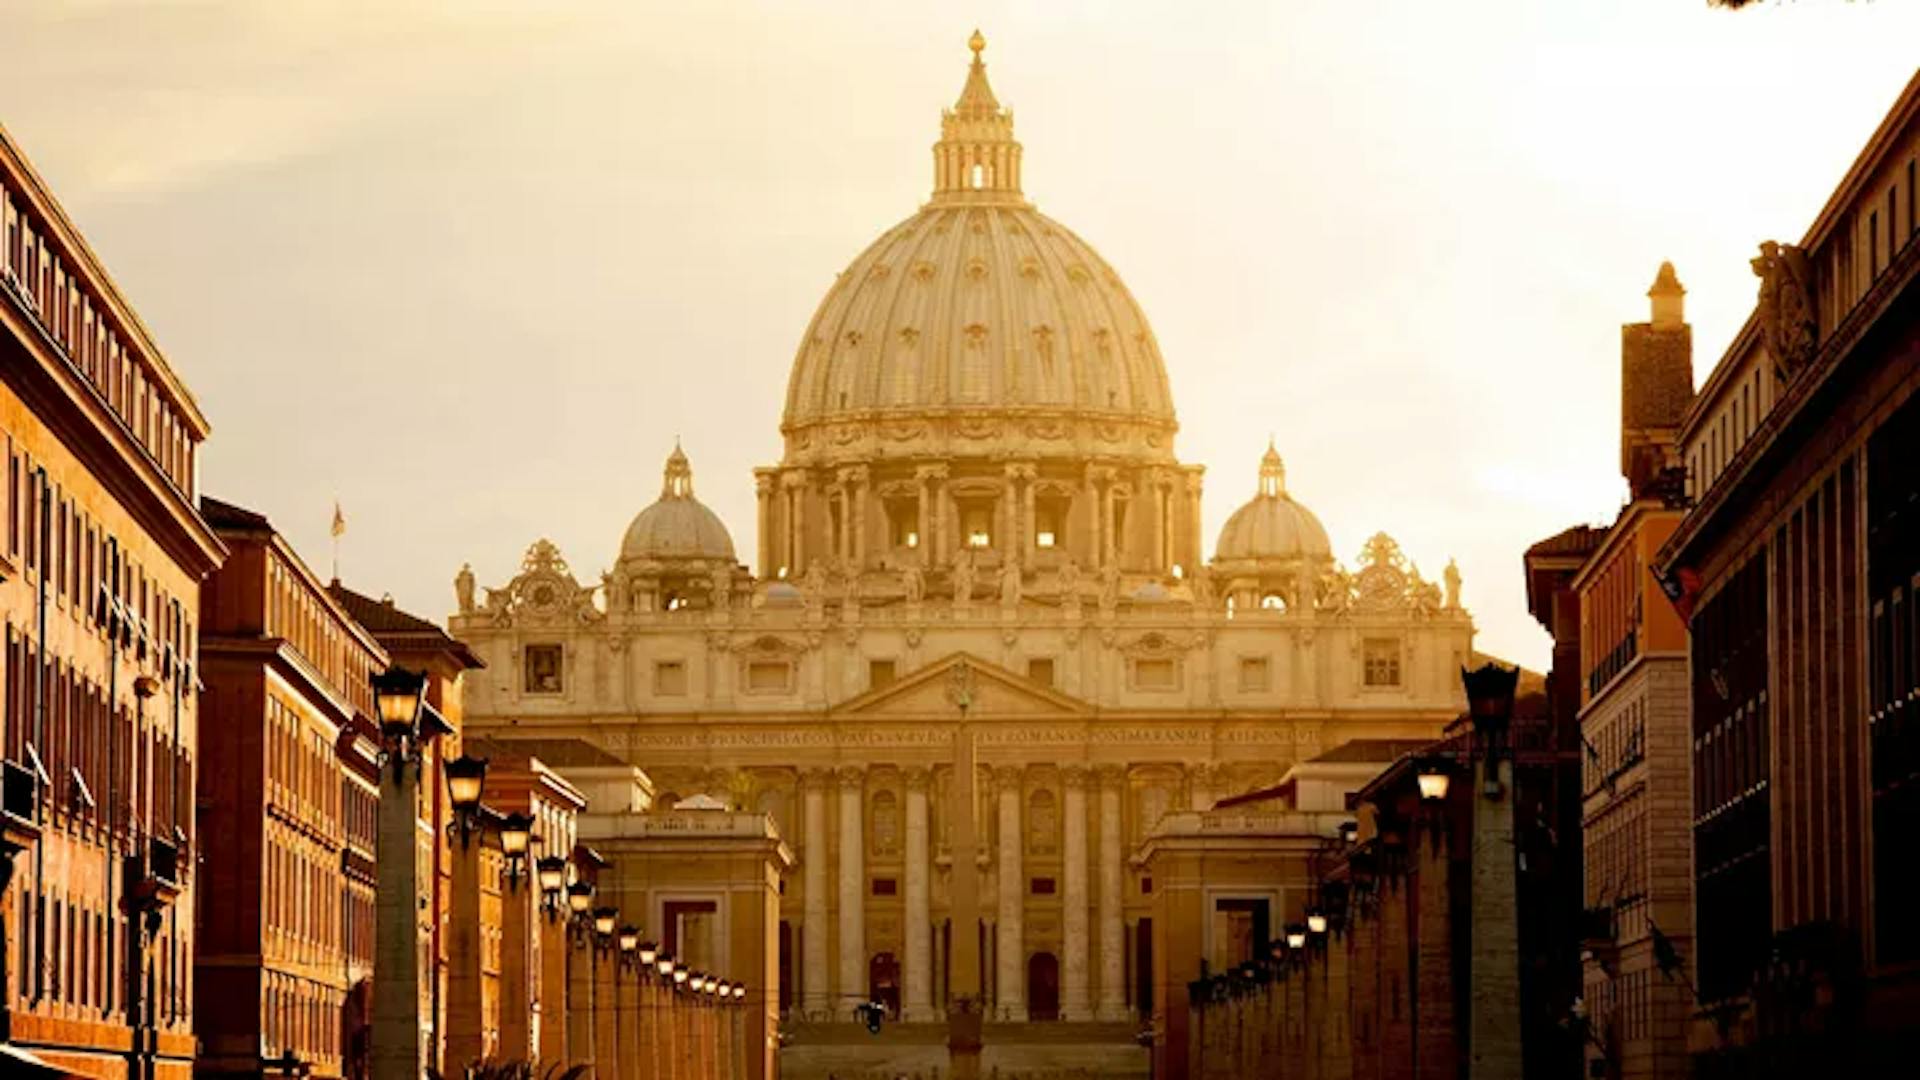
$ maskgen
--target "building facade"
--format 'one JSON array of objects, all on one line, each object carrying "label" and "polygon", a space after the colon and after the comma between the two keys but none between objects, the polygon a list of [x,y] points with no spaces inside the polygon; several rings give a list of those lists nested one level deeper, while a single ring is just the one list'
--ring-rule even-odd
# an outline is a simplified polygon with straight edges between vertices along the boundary
[{"label": "building facade", "polygon": [[1687,1075],[1686,1028],[1694,1005],[1683,973],[1663,958],[1692,953],[1691,751],[1686,628],[1653,574],[1657,553],[1681,519],[1684,506],[1678,428],[1692,397],[1690,329],[1684,319],[1684,292],[1670,264],[1663,264],[1650,292],[1652,319],[1622,328],[1622,469],[1632,497],[1569,583],[1579,609],[1579,723],[1585,754],[1580,800],[1585,869],[1584,901],[1590,918],[1582,995],[1593,1037],[1587,1050],[1590,1066],[1611,1077],[1679,1077]]},{"label": "building facade", "polygon": [[1920,817],[1912,720],[1916,669],[1914,504],[1920,377],[1920,219],[1916,219],[1916,160],[1920,158],[1920,77],[1910,83],[1797,245],[1763,244],[1752,266],[1761,280],[1759,303],[1686,412],[1680,438],[1696,502],[1659,555],[1690,618],[1696,981],[1704,1006],[1691,1032],[1698,1075],[1795,1075],[1811,1069],[1898,1070],[1895,1032],[1904,1039],[1920,1003],[1911,973],[1920,948],[1909,918],[1916,896],[1901,844]]},{"label": "building facade", "polygon": [[692,464],[677,447],[667,462],[661,498],[633,519],[611,571],[583,581],[547,540],[532,545],[517,576],[480,594],[463,568],[450,629],[489,665],[467,694],[467,727],[497,739],[580,740],[648,769],[668,806],[697,793],[772,815],[800,862],[780,905],[780,983],[760,1001],[785,1002],[792,1020],[850,1021],[854,1002],[877,996],[910,1021],[939,1020],[946,1004],[947,770],[957,723],[956,669],[979,677],[967,700],[988,776],[978,811],[985,851],[986,995],[996,1021],[1144,1022],[1134,1007],[1135,929],[1152,904],[1128,858],[1162,815],[1277,781],[1289,765],[1358,737],[1432,738],[1457,712],[1472,633],[1454,569],[1429,581],[1385,534],[1374,536],[1351,569],[1337,563],[1321,523],[1288,492],[1281,457],[1269,448],[1254,496],[1229,519],[1208,559],[1199,531],[1202,470],[1174,455],[1176,424],[1166,368],[1143,311],[1093,248],[1028,202],[1020,185],[1022,149],[987,80],[980,39],[959,101],[942,118],[931,199],[841,272],[800,341],[787,391],[782,462],[758,471],[756,570],[743,566],[727,527],[694,496]]},{"label": "building facade", "polygon": [[372,801],[366,776],[354,761],[374,715],[370,677],[387,666],[387,653],[328,594],[323,584],[262,515],[210,498],[202,498],[203,513],[231,552],[228,561],[203,587],[201,641],[204,719],[217,737],[204,741],[204,767],[197,805],[205,882],[196,913],[199,947],[194,959],[200,1051],[196,1074],[257,1077],[265,1064],[291,1054],[319,1077],[350,1076],[357,979],[368,975],[371,917]]},{"label": "building facade", "polygon": [[192,999],[194,800],[200,583],[226,553],[194,504],[197,451],[209,428],[196,403],[58,202],[4,131],[0,131],[0,430],[6,469],[0,492],[0,618],[4,618],[4,804],[8,858],[3,901],[4,972],[0,972],[0,1040],[90,1077],[186,1076],[194,1056]]}]

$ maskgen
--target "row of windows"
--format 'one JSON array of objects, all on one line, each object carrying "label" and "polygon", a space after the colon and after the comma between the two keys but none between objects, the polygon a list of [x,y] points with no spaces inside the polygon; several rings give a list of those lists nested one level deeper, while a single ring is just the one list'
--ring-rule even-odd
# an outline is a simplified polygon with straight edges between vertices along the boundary
[{"label": "row of windows", "polygon": [[1618,921],[1615,927],[1622,941],[1641,937],[1646,928],[1638,923],[1643,916],[1648,887],[1649,823],[1645,809],[1644,789],[1637,788],[1618,801],[1587,827],[1585,844],[1585,879],[1587,907],[1614,909]]},{"label": "row of windows", "polygon": [[378,660],[347,629],[330,604],[308,586],[306,578],[270,551],[268,555],[266,635],[288,640],[353,707],[370,716],[373,711],[371,677]]},{"label": "row of windows", "polygon": [[1583,793],[1590,795],[1602,787],[1612,785],[1621,774],[1644,758],[1646,751],[1647,717],[1646,700],[1636,699],[1611,712],[1602,720],[1588,724],[1582,736],[1586,743],[1583,758]]},{"label": "row of windows", "polygon": [[312,829],[337,844],[341,839],[342,766],[334,745],[322,733],[309,727],[302,713],[269,694],[266,713],[268,748],[267,774],[269,808]]},{"label": "row of windows", "polygon": [[267,942],[284,958],[310,963],[338,963],[346,924],[343,909],[344,888],[337,856],[323,848],[303,843],[287,831],[270,826],[266,854],[266,873],[264,923]]},{"label": "row of windows", "polygon": [[4,743],[8,760],[37,765],[43,774],[41,801],[56,823],[69,823],[76,832],[110,826],[119,834],[130,828],[171,839],[189,835],[194,755],[171,741],[171,712],[164,708],[149,708],[144,723],[126,703],[130,688],[122,686],[120,708],[110,708],[105,687],[62,658],[48,656],[38,674],[44,700],[40,717],[34,714],[37,649],[34,641],[10,625],[5,632],[6,662]]},{"label": "row of windows", "polygon": [[[1912,397],[1874,433],[1868,445],[1866,528],[1870,627],[1869,654],[1869,736],[1874,836],[1912,837],[1920,826],[1920,472],[1913,465],[1920,457],[1920,396]],[[1874,947],[1880,964],[1898,964],[1920,959],[1920,931],[1911,915],[1920,902],[1920,889],[1903,843],[1883,841],[1874,845]]]},{"label": "row of windows", "polygon": [[263,1057],[277,1057],[290,1049],[298,1059],[312,1065],[326,1066],[338,1059],[340,1052],[343,994],[326,985],[279,972],[268,972],[261,1007],[261,1036]]},{"label": "row of windows", "polygon": [[7,553],[36,581],[44,573],[53,610],[104,634],[111,626],[122,626],[124,643],[138,660],[154,659],[157,676],[170,681],[180,665],[191,665],[196,647],[190,608],[148,575],[138,559],[124,552],[117,536],[92,518],[50,473],[8,435],[6,441],[7,475],[0,499],[4,504]]},{"label": "row of windows", "polygon": [[[41,893],[28,907],[44,931],[17,935],[22,952],[22,978],[14,993],[19,1001],[43,1001],[101,1018],[120,1017],[125,1007],[125,942],[128,929],[123,918],[109,918],[98,908],[98,896],[72,897],[60,892]],[[170,918],[163,925],[148,955],[156,985],[155,1013],[162,1028],[174,1028],[185,1023],[191,994],[191,940]]]},{"label": "row of windows", "polygon": [[10,289],[32,310],[49,336],[64,350],[68,362],[103,399],[181,492],[192,497],[197,439],[112,315],[68,264],[17,193],[0,184],[0,221],[4,221],[4,243],[0,243],[0,288]]},{"label": "row of windows", "polygon": [[[561,693],[564,686],[562,647],[557,645],[528,645],[523,647],[524,693]],[[1362,684],[1371,688],[1394,688],[1402,685],[1401,647],[1397,638],[1364,639],[1363,644]],[[1139,658],[1129,664],[1130,686],[1139,691],[1171,691],[1180,688],[1180,668],[1175,660],[1161,658]],[[792,663],[784,660],[748,660],[744,666],[745,686],[749,692],[790,692],[793,680]],[[688,694],[688,674],[685,660],[656,660],[653,670],[653,695],[660,697],[676,697]],[[1238,689],[1244,693],[1264,693],[1272,690],[1271,663],[1268,657],[1241,657],[1238,664]],[[898,676],[898,661],[890,658],[868,660],[868,679],[871,690],[890,685]],[[1031,657],[1027,662],[1028,679],[1049,687],[1055,686],[1056,670],[1054,657]]]}]

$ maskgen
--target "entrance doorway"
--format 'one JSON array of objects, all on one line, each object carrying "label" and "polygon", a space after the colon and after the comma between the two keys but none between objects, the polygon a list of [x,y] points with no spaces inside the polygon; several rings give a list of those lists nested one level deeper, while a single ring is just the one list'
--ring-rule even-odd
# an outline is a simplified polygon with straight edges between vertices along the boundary
[{"label": "entrance doorway", "polygon": [[869,966],[869,990],[870,1000],[880,1002],[885,1005],[889,1018],[898,1019],[900,1006],[899,967],[897,960],[892,952],[883,952],[872,956]]},{"label": "entrance doorway", "polygon": [[1033,1021],[1054,1021],[1059,1019],[1059,972],[1057,958],[1052,953],[1041,952],[1032,955],[1029,960],[1027,973],[1028,1003],[1028,1020]]}]

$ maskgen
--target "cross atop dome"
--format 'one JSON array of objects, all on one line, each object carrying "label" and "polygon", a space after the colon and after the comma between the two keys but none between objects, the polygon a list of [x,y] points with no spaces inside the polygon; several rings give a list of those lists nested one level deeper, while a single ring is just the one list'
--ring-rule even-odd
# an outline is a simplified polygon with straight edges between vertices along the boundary
[{"label": "cross atop dome", "polygon": [[954,106],[942,114],[942,139],[934,146],[935,174],[934,203],[1024,203],[1020,188],[1021,145],[1014,139],[1012,111],[1002,107],[988,82],[983,54],[987,42],[976,29],[967,43],[974,56],[962,91]]}]

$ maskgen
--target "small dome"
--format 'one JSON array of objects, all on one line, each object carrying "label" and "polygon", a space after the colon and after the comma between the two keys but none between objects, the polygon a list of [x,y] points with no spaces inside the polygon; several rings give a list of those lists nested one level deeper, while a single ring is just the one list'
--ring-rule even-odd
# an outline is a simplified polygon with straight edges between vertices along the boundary
[{"label": "small dome", "polygon": [[654,559],[735,561],[735,552],[730,533],[717,515],[694,497],[690,463],[677,443],[665,466],[663,489],[660,499],[637,515],[626,531],[621,550],[621,559]]},{"label": "small dome", "polygon": [[784,580],[776,580],[767,586],[764,592],[764,605],[771,607],[798,607],[804,604],[804,596],[797,587]]},{"label": "small dome", "polygon": [[1215,561],[1332,558],[1331,546],[1324,527],[1310,510],[1291,498],[1284,486],[1284,464],[1271,443],[1261,462],[1259,493],[1230,517],[1220,533],[1215,550]]},{"label": "small dome", "polygon": [[1134,602],[1144,604],[1154,604],[1166,602],[1170,599],[1170,594],[1163,585],[1156,581],[1147,581],[1132,592],[1131,597]]}]

